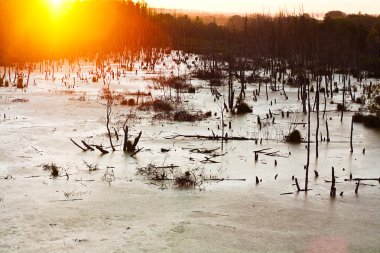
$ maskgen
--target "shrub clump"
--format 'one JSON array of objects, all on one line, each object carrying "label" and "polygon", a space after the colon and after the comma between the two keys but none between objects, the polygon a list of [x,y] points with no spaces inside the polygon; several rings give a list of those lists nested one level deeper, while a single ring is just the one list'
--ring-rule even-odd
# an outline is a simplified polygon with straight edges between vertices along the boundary
[{"label": "shrub clump", "polygon": [[135,106],[136,104],[135,99],[131,98],[129,99],[124,99],[119,103],[122,105],[131,106]]},{"label": "shrub clump", "polygon": [[353,122],[359,123],[363,123],[364,117],[364,115],[360,113],[355,113],[353,116]]},{"label": "shrub clump", "polygon": [[346,111],[347,109],[347,107],[341,103],[338,103],[337,106],[337,110],[340,111]]},{"label": "shrub clump", "polygon": [[364,125],[365,126],[371,128],[380,128],[380,117],[371,114],[367,115],[365,115],[361,113],[355,113],[353,116],[353,121],[357,123],[363,123]]},{"label": "shrub clump", "polygon": [[190,113],[184,110],[182,110],[174,113],[173,118],[174,121],[185,122],[193,122],[197,120],[197,115],[190,114]]},{"label": "shrub clump", "polygon": [[29,102],[29,99],[23,98],[15,98],[17,99],[13,99],[11,102],[15,103],[20,102],[22,103]]},{"label": "shrub clump", "polygon": [[173,110],[173,109],[172,105],[168,102],[161,100],[155,100],[152,102],[153,110],[156,111],[163,111],[168,112]]},{"label": "shrub clump", "polygon": [[197,186],[197,178],[194,174],[189,171],[187,171],[182,174],[177,175],[174,180],[174,185],[179,188],[193,188]]},{"label": "shrub clump", "polygon": [[50,163],[52,164],[43,164],[42,167],[44,170],[49,171],[50,171],[51,175],[51,176],[55,177],[59,176],[59,170],[58,166],[54,163]]},{"label": "shrub clump", "polygon": [[204,113],[200,112],[193,114],[189,113],[188,111],[182,110],[180,111],[178,111],[173,114],[173,119],[174,121],[183,122],[192,122],[199,121],[211,116],[211,112],[208,112]]},{"label": "shrub clump", "polygon": [[355,100],[355,103],[363,105],[365,102],[365,98],[361,97],[357,97]]},{"label": "shrub clump", "polygon": [[147,110],[152,109],[157,112],[159,111],[163,112],[167,112],[167,113],[173,110],[173,108],[170,102],[165,101],[158,99],[155,100],[143,103],[139,108],[141,110]]},{"label": "shrub clump", "polygon": [[188,88],[188,93],[195,93],[196,91],[195,87],[191,86]]},{"label": "shrub clump", "polygon": [[249,107],[247,103],[243,102],[242,102],[236,105],[236,113],[239,114],[252,113],[253,110]]},{"label": "shrub clump", "polygon": [[380,128],[380,117],[379,117],[375,115],[370,115],[372,114],[365,116],[363,120],[363,122],[364,126],[372,128]]},{"label": "shrub clump", "polygon": [[289,135],[285,137],[286,141],[292,143],[301,143],[301,139],[302,140],[300,132],[297,130],[293,130]]}]

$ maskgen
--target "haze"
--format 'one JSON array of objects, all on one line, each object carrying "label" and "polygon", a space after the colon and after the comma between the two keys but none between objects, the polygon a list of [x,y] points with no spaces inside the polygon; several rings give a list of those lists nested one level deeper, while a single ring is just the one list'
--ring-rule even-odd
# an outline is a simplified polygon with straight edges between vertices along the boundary
[{"label": "haze", "polygon": [[356,13],[360,12],[365,13],[376,14],[380,13],[380,1],[376,0],[364,0],[360,1],[356,0],[317,0],[270,0],[272,1],[264,0],[237,0],[233,1],[227,0],[190,0],[192,1],[184,0],[147,0],[148,4],[154,7],[174,9],[178,9],[201,10],[211,12],[228,12],[251,13],[263,12],[266,13],[275,13],[286,10],[289,12],[298,12],[303,9],[304,12],[313,13],[323,13],[332,10],[340,10],[349,13]]}]

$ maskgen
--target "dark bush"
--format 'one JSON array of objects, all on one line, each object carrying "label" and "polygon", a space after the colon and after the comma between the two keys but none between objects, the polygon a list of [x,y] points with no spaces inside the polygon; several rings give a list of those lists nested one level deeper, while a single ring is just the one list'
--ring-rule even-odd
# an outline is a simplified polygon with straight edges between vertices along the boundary
[{"label": "dark bush", "polygon": [[50,171],[51,175],[54,177],[60,176],[59,175],[59,169],[57,165],[53,163],[49,164],[43,164],[42,166],[44,170]]},{"label": "dark bush", "polygon": [[380,128],[380,117],[378,117],[374,115],[364,115],[361,113],[355,113],[353,116],[353,121],[357,123],[363,123],[364,125],[365,126],[371,128]]},{"label": "dark bush", "polygon": [[168,112],[173,110],[173,108],[170,103],[162,100],[154,100],[152,104],[153,106],[154,111],[163,111]]},{"label": "dark bush", "polygon": [[175,179],[174,183],[176,187],[183,188],[193,188],[197,185],[197,181],[195,175],[190,172],[191,171],[186,171],[186,172],[182,174],[175,177]]},{"label": "dark bush", "polygon": [[21,89],[24,88],[23,83],[23,78],[21,77],[20,76],[17,80],[17,88]]},{"label": "dark bush", "polygon": [[337,106],[337,110],[339,111],[343,111],[341,110],[346,111],[347,107],[346,109],[346,105],[345,107],[342,103],[338,103]]},{"label": "dark bush", "polygon": [[188,88],[188,93],[195,93],[196,91],[196,89],[195,88],[191,86],[191,87]]},{"label": "dark bush", "polygon": [[353,122],[359,123],[363,123],[364,118],[365,116],[363,114],[359,113],[355,113],[353,116]]},{"label": "dark bush", "polygon": [[182,111],[175,112],[173,118],[174,121],[185,122],[193,122],[197,120],[197,119],[196,115],[193,115],[186,111],[182,110]]},{"label": "dark bush", "polygon": [[321,87],[319,91],[322,93],[326,92],[325,91],[325,87]]},{"label": "dark bush", "polygon": [[339,93],[339,88],[337,87],[335,87],[333,91],[335,93]]},{"label": "dark bush", "polygon": [[136,104],[134,99],[132,98],[128,99],[127,101],[127,99],[123,99],[120,104],[123,105],[131,106],[135,106]]},{"label": "dark bush", "polygon": [[209,111],[205,113],[205,117],[211,117],[212,116],[212,112],[210,111]]},{"label": "dark bush", "polygon": [[293,130],[287,137],[286,135],[286,140],[287,142],[296,143],[301,143],[301,139],[302,140],[300,132],[297,130]]},{"label": "dark bush", "polygon": [[355,103],[360,104],[364,104],[364,99],[361,97],[357,97],[355,101]]},{"label": "dark bush", "polygon": [[244,102],[239,103],[236,107],[237,111],[236,112],[237,114],[252,113],[252,109]]},{"label": "dark bush", "polygon": [[364,126],[371,128],[380,128],[380,117],[378,117],[374,115],[366,115],[365,117],[364,115],[363,122]]},{"label": "dark bush", "polygon": [[212,78],[214,79],[210,79],[209,82],[210,86],[222,86],[223,84],[222,80],[220,79]]},{"label": "dark bush", "polygon": [[374,101],[375,104],[380,105],[380,96],[376,96],[373,101]]}]

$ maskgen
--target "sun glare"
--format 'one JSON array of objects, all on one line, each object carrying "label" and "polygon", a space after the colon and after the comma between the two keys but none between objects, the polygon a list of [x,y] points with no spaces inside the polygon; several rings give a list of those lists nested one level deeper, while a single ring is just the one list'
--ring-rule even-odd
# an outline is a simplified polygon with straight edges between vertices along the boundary
[{"label": "sun glare", "polygon": [[55,7],[59,7],[62,3],[63,0],[50,0],[52,6]]}]

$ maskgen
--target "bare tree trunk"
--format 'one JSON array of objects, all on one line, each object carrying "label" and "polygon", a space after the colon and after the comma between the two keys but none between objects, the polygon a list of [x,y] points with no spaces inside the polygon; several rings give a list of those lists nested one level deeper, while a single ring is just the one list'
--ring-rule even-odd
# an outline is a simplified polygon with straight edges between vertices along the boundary
[{"label": "bare tree trunk", "polygon": [[353,118],[352,116],[351,124],[351,128],[350,139],[350,143],[351,153],[353,153],[353,145],[352,141],[353,137]]},{"label": "bare tree trunk", "polygon": [[308,82],[307,86],[308,90],[307,90],[308,108],[308,137],[307,142],[308,140],[307,147],[307,162],[306,167],[305,184],[305,192],[307,192],[308,188],[308,179],[310,160],[310,119],[311,115],[310,96],[310,82]]},{"label": "bare tree trunk", "polygon": [[107,104],[106,106],[107,110],[106,119],[106,126],[108,133],[109,140],[112,150],[115,151],[115,150],[112,140],[111,131],[109,126],[110,122],[110,118],[112,113],[112,98],[108,98]]},{"label": "bare tree trunk", "polygon": [[343,95],[342,104],[341,117],[340,121],[342,122],[343,120],[343,116],[345,108],[345,91],[346,87],[345,82],[346,79],[344,75],[343,80],[343,88],[342,97]]},{"label": "bare tree trunk", "polygon": [[326,126],[327,138],[327,142],[330,142],[329,131],[328,124],[328,120],[326,117]]},{"label": "bare tree trunk", "polygon": [[127,125],[125,124],[123,127],[124,135],[123,150],[123,151],[127,151],[128,134],[129,129]]},{"label": "bare tree trunk", "polygon": [[334,167],[332,167],[332,183],[331,187],[330,194],[331,197],[335,197],[336,195],[335,179],[334,171]]},{"label": "bare tree trunk", "polygon": [[316,135],[316,157],[318,158],[319,153],[318,148],[318,140],[319,124],[319,92],[320,82],[322,77],[317,77],[316,98],[316,110],[317,120]]}]

